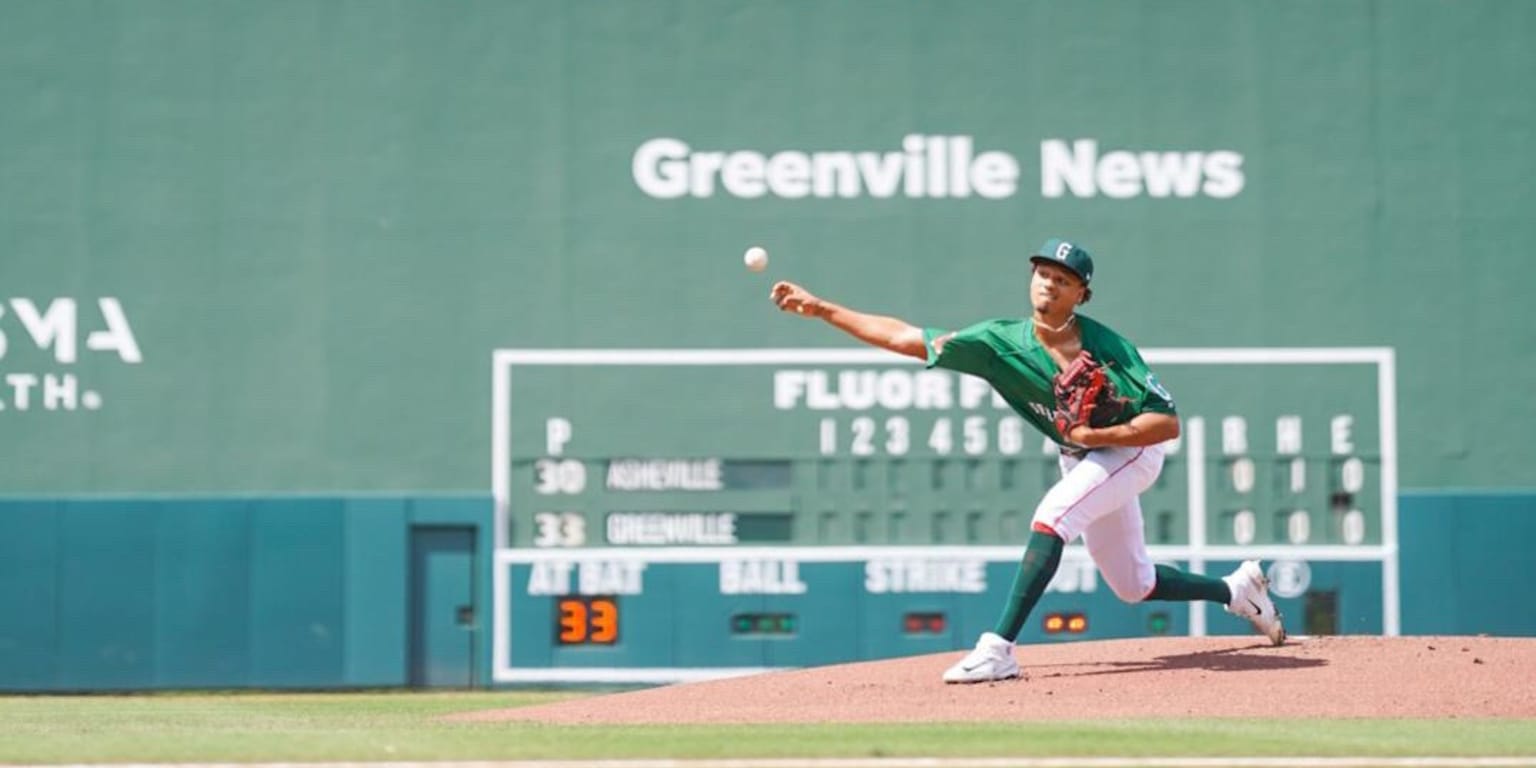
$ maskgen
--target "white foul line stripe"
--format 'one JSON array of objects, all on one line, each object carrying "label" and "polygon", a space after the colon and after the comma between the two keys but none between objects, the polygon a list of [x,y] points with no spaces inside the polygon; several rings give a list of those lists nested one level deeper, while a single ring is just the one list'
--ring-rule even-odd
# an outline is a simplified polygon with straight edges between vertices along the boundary
[{"label": "white foul line stripe", "polygon": [[[75,764],[81,768],[1292,768],[1514,768],[1536,766],[1536,756],[1520,757],[1149,757],[1136,758],[1090,757],[1029,758],[1019,757],[991,758],[946,757],[922,758],[765,758],[709,759],[542,760],[426,762],[241,763],[107,764]],[[36,766],[35,768],[60,768],[56,766]],[[29,766],[15,766],[11,768],[34,768]]]}]

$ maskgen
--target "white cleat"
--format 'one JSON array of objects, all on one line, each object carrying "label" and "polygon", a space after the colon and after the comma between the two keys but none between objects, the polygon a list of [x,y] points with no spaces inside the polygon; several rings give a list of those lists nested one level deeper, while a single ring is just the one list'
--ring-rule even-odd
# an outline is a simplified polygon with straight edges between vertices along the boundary
[{"label": "white cleat", "polygon": [[961,660],[944,672],[943,679],[945,683],[974,683],[1009,679],[1019,677],[1019,667],[1013,654],[1014,644],[991,631],[981,635],[974,649]]},{"label": "white cleat", "polygon": [[1245,561],[1232,573],[1221,578],[1228,584],[1233,600],[1225,607],[1228,612],[1248,620],[1259,633],[1264,635],[1276,646],[1283,645],[1286,637],[1281,617],[1268,594],[1268,581],[1258,560]]}]

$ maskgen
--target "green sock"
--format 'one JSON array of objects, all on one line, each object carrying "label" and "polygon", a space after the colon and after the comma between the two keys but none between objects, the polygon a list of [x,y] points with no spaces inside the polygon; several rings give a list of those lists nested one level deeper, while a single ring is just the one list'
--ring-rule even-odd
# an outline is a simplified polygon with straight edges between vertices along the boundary
[{"label": "green sock", "polygon": [[1058,567],[1065,543],[1059,536],[1033,531],[1031,535],[1013,584],[1009,600],[996,625],[995,633],[1010,641],[1015,640],[1030,612],[1037,603]]},{"label": "green sock", "polygon": [[1230,602],[1231,596],[1229,588],[1223,580],[1185,572],[1168,566],[1156,565],[1156,584],[1146,600],[1179,601],[1203,600],[1226,604]]}]

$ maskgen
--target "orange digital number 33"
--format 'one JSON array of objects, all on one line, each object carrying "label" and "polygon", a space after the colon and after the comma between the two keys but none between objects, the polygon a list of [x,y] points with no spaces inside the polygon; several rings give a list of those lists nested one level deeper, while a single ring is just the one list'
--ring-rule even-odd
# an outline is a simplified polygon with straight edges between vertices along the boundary
[{"label": "orange digital number 33", "polygon": [[618,635],[619,611],[616,601],[609,597],[568,597],[557,600],[557,642],[562,645],[599,644],[607,645],[616,642]]}]

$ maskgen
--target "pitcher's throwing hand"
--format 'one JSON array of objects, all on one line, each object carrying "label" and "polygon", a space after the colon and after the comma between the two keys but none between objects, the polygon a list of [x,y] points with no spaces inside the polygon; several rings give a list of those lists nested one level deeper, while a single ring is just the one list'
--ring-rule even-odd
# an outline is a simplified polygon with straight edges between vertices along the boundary
[{"label": "pitcher's throwing hand", "polygon": [[779,281],[772,287],[770,296],[777,307],[783,311],[804,315],[817,316],[821,303],[820,299],[802,287],[794,283],[786,281]]}]

